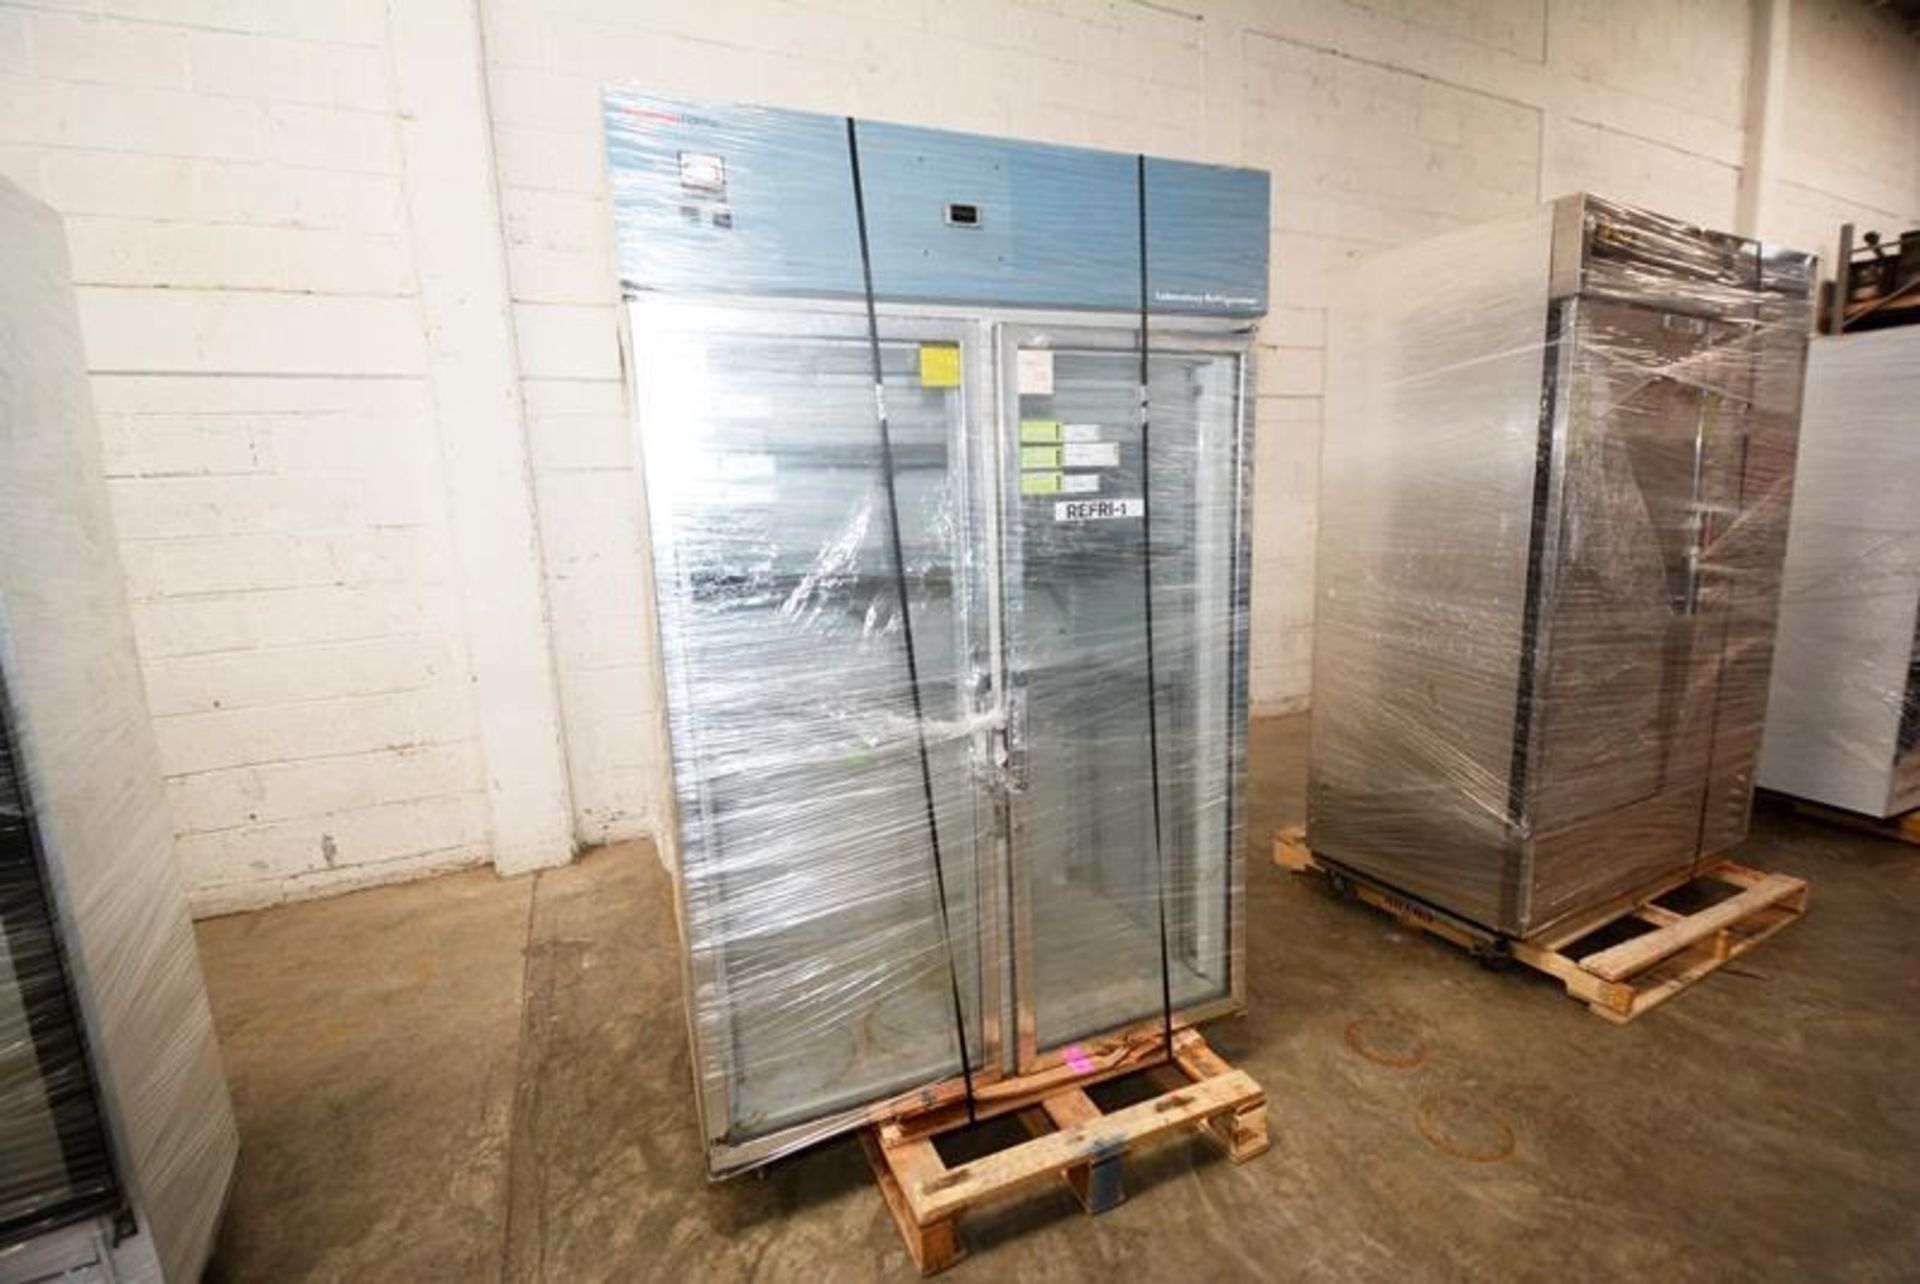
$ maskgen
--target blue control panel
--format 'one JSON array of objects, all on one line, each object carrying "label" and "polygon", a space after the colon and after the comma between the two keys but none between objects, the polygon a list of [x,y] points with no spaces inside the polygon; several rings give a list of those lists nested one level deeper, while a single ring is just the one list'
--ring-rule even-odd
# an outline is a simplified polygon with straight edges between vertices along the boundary
[{"label": "blue control panel", "polygon": [[[863,292],[851,159],[857,146],[876,296],[890,301],[1131,311],[1140,307],[1140,163],[1133,155],[856,120],[851,147],[847,118],[745,106],[699,104],[610,89],[604,107],[620,272],[629,288],[672,293],[860,297]],[[1145,163],[1148,295],[1151,312],[1254,317],[1267,310],[1269,182],[1266,172],[1148,158]]]}]

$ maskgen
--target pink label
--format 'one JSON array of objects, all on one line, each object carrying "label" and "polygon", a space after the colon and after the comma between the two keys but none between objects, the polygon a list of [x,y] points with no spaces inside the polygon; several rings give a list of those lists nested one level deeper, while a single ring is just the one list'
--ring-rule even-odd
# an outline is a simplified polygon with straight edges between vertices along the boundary
[{"label": "pink label", "polygon": [[1077,1074],[1089,1073],[1095,1068],[1095,1064],[1082,1047],[1076,1044],[1064,1049],[1062,1055],[1063,1063]]}]

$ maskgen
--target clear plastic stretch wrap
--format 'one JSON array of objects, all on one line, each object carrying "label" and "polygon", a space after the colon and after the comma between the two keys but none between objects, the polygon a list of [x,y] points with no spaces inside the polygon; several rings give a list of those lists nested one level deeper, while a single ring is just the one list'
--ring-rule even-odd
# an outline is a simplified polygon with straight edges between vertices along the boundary
[{"label": "clear plastic stretch wrap", "polygon": [[110,516],[62,230],[53,213],[0,179],[0,1280],[52,1278],[193,1281],[210,1253],[237,1152],[236,1134],[183,893],[177,884],[171,828]]},{"label": "clear plastic stretch wrap", "polygon": [[[651,542],[671,780],[663,783],[662,847],[676,876],[699,1102],[714,1173],[736,1172],[864,1122],[892,1101],[987,1099],[995,1083],[1032,1070],[1102,1066],[1118,1044],[1240,1005],[1241,791],[1246,670],[1244,511],[1252,322],[1265,303],[1265,175],[786,112],[681,103],[614,91],[605,114]],[[1143,426],[1141,304],[1152,309]]]},{"label": "clear plastic stretch wrap", "polygon": [[1881,818],[1920,808],[1920,326],[1814,340],[1811,351],[1779,631],[1760,785],[1780,792]]},{"label": "clear plastic stretch wrap", "polygon": [[1484,928],[1528,935],[1723,849],[1745,834],[1763,723],[1793,474],[1813,275],[1812,259],[1580,195],[1506,220],[1378,255],[1345,276],[1330,322],[1327,419],[1322,465],[1308,842],[1322,855]]}]

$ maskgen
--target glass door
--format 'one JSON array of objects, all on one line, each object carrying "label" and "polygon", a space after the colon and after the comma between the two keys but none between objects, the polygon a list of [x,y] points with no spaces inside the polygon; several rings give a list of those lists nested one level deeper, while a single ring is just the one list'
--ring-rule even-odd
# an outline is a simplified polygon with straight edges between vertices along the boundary
[{"label": "glass door", "polygon": [[[846,1111],[961,1073],[953,992],[957,978],[972,1063],[984,1064],[998,1035],[992,886],[978,872],[994,861],[986,591],[978,550],[985,546],[980,454],[969,436],[968,387],[985,383],[984,360],[960,323],[884,319],[881,349],[910,621],[901,612],[865,319],[847,314],[652,304],[632,309],[638,407],[673,752],[678,874],[708,1132],[738,1167],[846,1126]],[[929,826],[905,637],[911,623],[935,807]]]},{"label": "glass door", "polygon": [[[1002,569],[1015,992],[1018,996],[1017,1061],[1021,1069],[1073,1040],[1161,1018],[1163,930],[1174,1008],[1195,1019],[1235,996],[1239,944],[1233,871],[1244,697],[1244,591],[1239,498],[1246,355],[1238,342],[1156,335],[1150,356],[1151,476],[1143,467],[1137,339],[1130,330],[1009,325],[1001,330]],[[1151,512],[1151,614],[1147,589],[1147,513]]]}]

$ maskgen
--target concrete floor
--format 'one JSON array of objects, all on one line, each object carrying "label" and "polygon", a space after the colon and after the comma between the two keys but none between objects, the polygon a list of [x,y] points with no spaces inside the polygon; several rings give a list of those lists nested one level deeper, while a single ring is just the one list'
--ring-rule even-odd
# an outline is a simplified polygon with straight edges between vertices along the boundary
[{"label": "concrete floor", "polygon": [[[1129,1162],[1127,1205],[1095,1220],[1054,1189],[964,1223],[973,1256],[947,1278],[1028,1279],[1901,1279],[1920,1277],[1920,934],[1920,849],[1760,810],[1744,858],[1813,880],[1810,916],[1706,983],[1626,1028],[1606,1024],[1531,972],[1496,973],[1267,863],[1265,835],[1301,812],[1304,757],[1299,719],[1255,724],[1249,826],[1249,1016],[1213,1026],[1213,1043],[1267,1086],[1275,1148],[1235,1168],[1198,1140],[1172,1141]],[[666,882],[648,846],[632,843],[533,878],[504,881],[479,871],[202,924],[201,941],[242,1129],[243,1157],[212,1280],[266,1282],[911,1279],[914,1273],[853,1140],[827,1144],[755,1177],[709,1186],[697,1144]]]}]

